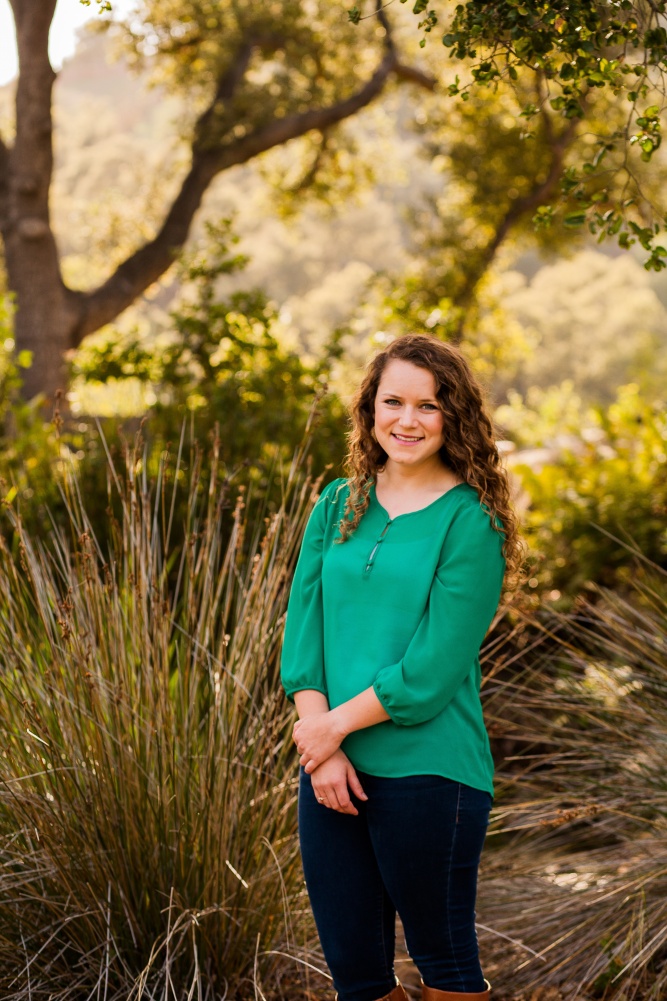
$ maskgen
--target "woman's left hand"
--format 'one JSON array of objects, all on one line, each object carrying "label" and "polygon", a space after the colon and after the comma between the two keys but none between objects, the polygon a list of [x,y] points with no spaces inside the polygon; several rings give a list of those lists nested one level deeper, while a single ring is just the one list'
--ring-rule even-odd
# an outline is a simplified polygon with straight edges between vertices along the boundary
[{"label": "woman's left hand", "polygon": [[300,754],[300,763],[308,774],[329,758],[339,747],[345,735],[337,725],[333,711],[308,716],[296,722],[293,731],[293,739]]}]

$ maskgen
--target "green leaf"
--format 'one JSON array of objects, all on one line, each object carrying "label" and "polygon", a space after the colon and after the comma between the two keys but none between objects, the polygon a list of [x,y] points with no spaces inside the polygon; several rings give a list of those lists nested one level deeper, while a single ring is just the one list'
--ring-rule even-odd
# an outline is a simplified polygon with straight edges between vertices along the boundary
[{"label": "green leaf", "polygon": [[569,228],[577,228],[583,225],[586,220],[586,212],[576,211],[567,214],[563,220],[564,225]]},{"label": "green leaf", "polygon": [[593,167],[598,167],[604,157],[609,149],[609,145],[603,145],[598,151],[595,156],[592,162]]}]

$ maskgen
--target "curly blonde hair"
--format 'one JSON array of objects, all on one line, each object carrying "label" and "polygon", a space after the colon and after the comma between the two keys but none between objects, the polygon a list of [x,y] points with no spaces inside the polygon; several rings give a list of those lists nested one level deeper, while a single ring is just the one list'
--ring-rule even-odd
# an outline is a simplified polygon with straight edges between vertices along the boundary
[{"label": "curly blonde hair", "polygon": [[430,335],[411,334],[399,337],[373,358],[351,404],[351,428],[345,466],[350,490],[340,528],[340,541],[344,542],[354,532],[369,504],[369,490],[387,461],[387,454],[374,437],[375,401],[382,374],[390,360],[401,359],[432,373],[436,386],[436,396],[444,416],[443,439],[440,455],[444,463],[459,477],[475,489],[490,517],[493,528],[505,537],[502,549],[506,561],[505,588],[510,589],[517,587],[521,579],[524,545],[519,533],[519,524],[511,503],[509,482],[496,445],[494,425],[487,412],[482,390],[461,350]]}]

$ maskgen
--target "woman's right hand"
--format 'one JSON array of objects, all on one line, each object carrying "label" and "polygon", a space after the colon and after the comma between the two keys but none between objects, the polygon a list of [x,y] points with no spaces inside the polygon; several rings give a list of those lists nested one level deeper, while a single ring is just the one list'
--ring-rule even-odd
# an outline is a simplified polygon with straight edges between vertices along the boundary
[{"label": "woman's right hand", "polygon": [[343,751],[339,749],[311,773],[312,788],[317,799],[322,805],[339,812],[357,816],[358,812],[350,797],[350,791],[359,799],[366,800],[367,798],[353,766]]}]

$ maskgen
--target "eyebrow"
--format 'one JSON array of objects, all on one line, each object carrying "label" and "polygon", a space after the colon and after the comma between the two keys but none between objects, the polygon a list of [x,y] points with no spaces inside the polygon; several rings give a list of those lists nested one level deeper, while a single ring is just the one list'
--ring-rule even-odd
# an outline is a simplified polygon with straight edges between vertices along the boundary
[{"label": "eyebrow", "polygon": [[[384,397],[390,397],[398,399],[402,399],[401,394],[395,393],[388,391],[384,391],[380,394]],[[423,398],[418,401],[419,403],[432,402],[438,402],[436,396],[432,396],[427,398]]]}]

